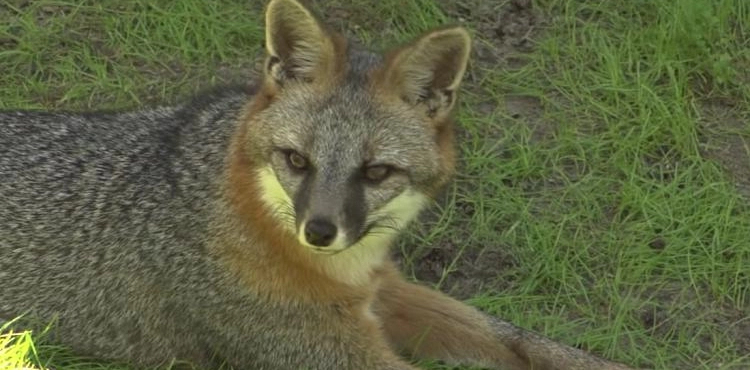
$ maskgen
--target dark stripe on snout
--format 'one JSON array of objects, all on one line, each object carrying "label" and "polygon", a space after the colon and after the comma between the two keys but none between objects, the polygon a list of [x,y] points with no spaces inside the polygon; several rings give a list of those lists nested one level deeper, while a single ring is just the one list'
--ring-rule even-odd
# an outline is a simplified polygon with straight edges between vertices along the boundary
[{"label": "dark stripe on snout", "polygon": [[333,176],[327,176],[323,173],[307,173],[294,197],[294,206],[297,217],[296,222],[297,231],[301,226],[302,222],[314,220],[330,222],[334,224],[338,230],[342,231],[350,238],[346,242],[351,244],[357,241],[362,235],[364,231],[367,212],[364,193],[364,184],[361,174],[355,173],[341,180]]},{"label": "dark stripe on snout", "polygon": [[296,230],[299,230],[303,221],[309,205],[309,200],[313,191],[314,173],[308,172],[301,183],[294,197],[293,203],[296,217],[295,223],[296,225]]},{"label": "dark stripe on snout", "polygon": [[344,197],[344,216],[343,225],[349,238],[348,243],[353,243],[360,239],[365,231],[365,223],[368,210],[365,202],[364,189],[364,185],[362,176],[359,172],[355,172],[348,180],[347,192]]}]

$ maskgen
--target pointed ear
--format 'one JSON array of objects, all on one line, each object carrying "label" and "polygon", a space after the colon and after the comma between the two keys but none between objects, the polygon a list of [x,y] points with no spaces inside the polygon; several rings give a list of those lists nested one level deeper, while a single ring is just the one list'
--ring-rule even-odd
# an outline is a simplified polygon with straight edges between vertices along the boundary
[{"label": "pointed ear", "polygon": [[334,65],[336,57],[334,41],[329,33],[310,11],[301,4],[294,0],[271,0],[266,11],[266,48],[268,56],[265,66],[265,75],[280,86],[287,80],[297,80],[311,82],[321,78],[329,77],[336,70]]},{"label": "pointed ear", "polygon": [[379,77],[381,85],[391,94],[395,94],[407,103],[424,108],[428,116],[438,119],[450,112],[456,99],[456,93],[467,66],[471,45],[471,40],[467,31],[460,27],[450,27],[436,30],[426,33],[414,41],[390,53],[387,59],[386,64]]}]

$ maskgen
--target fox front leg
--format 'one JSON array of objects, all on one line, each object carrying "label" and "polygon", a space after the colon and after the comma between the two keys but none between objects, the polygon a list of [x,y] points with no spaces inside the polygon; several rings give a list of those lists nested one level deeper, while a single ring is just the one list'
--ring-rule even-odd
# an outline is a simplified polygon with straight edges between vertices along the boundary
[{"label": "fox front leg", "polygon": [[439,359],[450,363],[482,366],[494,369],[597,370],[625,370],[631,368],[598,358],[581,350],[561,344],[507,322],[492,318],[467,305],[436,291],[407,282],[394,270],[388,273],[380,288],[374,308],[376,314],[380,316],[387,339],[398,348],[420,358]]}]

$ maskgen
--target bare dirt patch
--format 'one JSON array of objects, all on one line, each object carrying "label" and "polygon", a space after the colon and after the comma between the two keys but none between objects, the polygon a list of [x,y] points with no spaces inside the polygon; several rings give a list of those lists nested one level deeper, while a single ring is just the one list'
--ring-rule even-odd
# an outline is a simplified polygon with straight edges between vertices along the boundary
[{"label": "bare dirt patch", "polygon": [[530,0],[515,0],[504,2],[493,2],[477,0],[458,2],[448,2],[445,6],[445,12],[454,18],[471,24],[477,41],[474,46],[474,60],[480,67],[484,64],[493,65],[500,63],[506,63],[513,67],[522,62],[514,58],[518,53],[527,52],[532,49],[532,40],[542,20],[538,12],[534,9]]},{"label": "bare dirt patch", "polygon": [[743,196],[750,200],[750,109],[728,99],[717,100],[703,102],[699,107],[701,122],[703,146],[706,155],[721,164],[729,174]]},{"label": "bare dirt patch", "polygon": [[[640,310],[640,319],[644,328],[653,336],[661,338],[666,342],[677,340],[674,335],[681,329],[685,322],[696,320],[709,323],[723,333],[727,338],[732,338],[738,353],[750,353],[750,321],[747,316],[747,312],[727,304],[703,300],[700,299],[695,291],[678,283],[661,287],[658,291],[650,292],[648,297],[642,297],[646,303]],[[699,338],[696,342],[706,351],[710,352],[715,344],[710,334],[697,328],[688,330],[690,337]],[[696,357],[694,361],[700,361]]]},{"label": "bare dirt patch", "polygon": [[493,248],[487,248],[480,252],[477,248],[462,249],[452,241],[442,240],[417,258],[418,263],[414,267],[414,274],[417,279],[424,282],[439,283],[439,288],[454,297],[460,299],[468,299],[480,292],[487,291],[502,291],[513,283],[509,280],[498,278],[502,271],[516,266],[516,262],[512,255],[501,249]]}]

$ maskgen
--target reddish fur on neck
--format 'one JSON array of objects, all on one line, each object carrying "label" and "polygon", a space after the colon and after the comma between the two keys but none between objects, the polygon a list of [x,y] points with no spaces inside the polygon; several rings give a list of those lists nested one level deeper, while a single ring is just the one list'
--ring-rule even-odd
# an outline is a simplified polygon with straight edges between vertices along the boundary
[{"label": "reddish fur on neck", "polygon": [[370,295],[373,288],[358,288],[337,280],[325,274],[319,265],[322,258],[329,257],[316,255],[300,244],[295,236],[281,226],[260,196],[262,191],[257,174],[259,167],[246,152],[244,141],[253,123],[253,116],[271,103],[274,98],[273,90],[266,85],[248,105],[244,116],[232,143],[228,161],[226,196],[228,202],[243,225],[241,232],[245,233],[252,245],[233,246],[227,245],[222,249],[224,262],[242,279],[254,288],[278,299],[329,300],[360,297],[357,301]]}]

